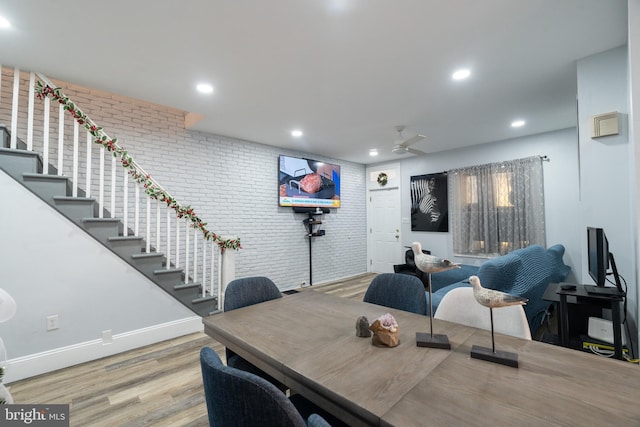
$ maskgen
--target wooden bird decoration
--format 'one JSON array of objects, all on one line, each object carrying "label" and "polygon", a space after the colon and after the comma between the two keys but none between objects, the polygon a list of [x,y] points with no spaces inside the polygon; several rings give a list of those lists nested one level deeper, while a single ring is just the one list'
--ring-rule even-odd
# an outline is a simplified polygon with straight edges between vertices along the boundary
[{"label": "wooden bird decoration", "polygon": [[495,308],[504,307],[514,305],[525,305],[528,300],[527,298],[516,296],[503,292],[482,287],[480,280],[478,276],[472,276],[468,279],[473,288],[473,293],[477,302],[486,307]]},{"label": "wooden bird decoration", "polygon": [[421,245],[419,242],[413,242],[411,245],[414,255],[414,262],[419,270],[425,273],[435,273],[445,271],[456,268],[460,268],[460,264],[454,263],[452,261],[423,253]]}]

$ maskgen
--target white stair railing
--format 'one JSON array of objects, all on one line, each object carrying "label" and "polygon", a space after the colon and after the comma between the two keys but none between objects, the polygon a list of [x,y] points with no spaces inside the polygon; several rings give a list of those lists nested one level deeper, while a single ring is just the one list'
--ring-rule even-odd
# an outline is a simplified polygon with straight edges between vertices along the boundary
[{"label": "white stair railing", "polygon": [[[184,273],[184,284],[199,283],[201,297],[216,296],[220,305],[224,285],[222,281],[222,255],[226,249],[240,249],[240,239],[224,239],[206,228],[206,224],[195,213],[193,208],[182,205],[145,171],[119,143],[88,117],[58,88],[43,74],[31,72],[27,76],[16,67],[13,71],[13,83],[11,103],[10,148],[18,148],[17,137],[27,141],[26,149],[40,154],[43,160],[43,174],[50,174],[49,159],[56,159],[56,174],[71,178],[73,191],[72,197],[78,197],[78,187],[84,193],[84,197],[95,197],[98,204],[98,218],[104,218],[105,214],[120,219],[124,227],[123,236],[142,237],[147,244],[141,249],[147,252],[164,252],[166,269],[182,268]],[[19,106],[26,102],[28,106],[27,123],[20,122]],[[57,144],[50,144],[50,129],[57,129]],[[58,105],[57,121],[51,113],[51,99]],[[70,115],[73,120],[73,127],[65,126],[65,115]],[[0,84],[2,80],[2,72],[8,74],[12,70],[0,67]],[[0,85],[0,106],[3,105],[3,93]],[[81,129],[86,129],[86,138],[81,138]],[[98,156],[93,156],[96,152],[93,145],[99,145]],[[107,153],[111,154],[110,165],[106,157]],[[39,98],[45,102],[33,102]],[[0,108],[0,124],[3,119]]]}]

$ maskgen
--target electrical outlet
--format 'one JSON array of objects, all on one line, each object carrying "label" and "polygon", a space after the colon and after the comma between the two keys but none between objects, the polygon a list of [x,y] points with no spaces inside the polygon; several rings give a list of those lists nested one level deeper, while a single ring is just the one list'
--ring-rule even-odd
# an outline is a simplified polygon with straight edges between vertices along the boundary
[{"label": "electrical outlet", "polygon": [[305,287],[306,285],[306,281],[302,281],[300,285],[300,287]]},{"label": "electrical outlet", "polygon": [[57,313],[56,315],[52,315],[47,317],[47,331],[55,330],[59,328],[59,321]]},{"label": "electrical outlet", "polygon": [[112,330],[106,330],[102,332],[102,338],[103,344],[109,344],[113,342],[112,339]]}]

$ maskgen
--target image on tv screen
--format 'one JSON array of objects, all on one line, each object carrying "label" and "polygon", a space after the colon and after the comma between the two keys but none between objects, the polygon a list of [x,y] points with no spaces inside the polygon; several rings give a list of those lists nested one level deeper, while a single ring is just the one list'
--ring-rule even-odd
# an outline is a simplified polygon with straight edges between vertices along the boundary
[{"label": "image on tv screen", "polygon": [[316,207],[335,208],[340,207],[340,166],[316,160],[280,155],[279,160],[279,205],[294,207]]}]

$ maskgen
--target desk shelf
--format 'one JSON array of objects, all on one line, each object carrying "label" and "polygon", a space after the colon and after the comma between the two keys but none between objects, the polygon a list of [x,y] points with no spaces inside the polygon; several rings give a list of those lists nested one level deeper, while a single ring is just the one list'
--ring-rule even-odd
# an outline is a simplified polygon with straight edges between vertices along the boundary
[{"label": "desk shelf", "polygon": [[[623,361],[622,335],[624,332],[622,326],[622,316],[620,305],[624,300],[625,294],[602,295],[598,294],[591,294],[587,292],[589,285],[576,284],[576,289],[561,289],[561,284],[551,283],[543,295],[543,299],[558,303],[558,329],[559,345],[582,350],[582,341],[578,341],[581,334],[587,334],[586,325],[581,325],[581,320],[590,317],[602,317],[602,308],[611,308],[614,337],[614,357]],[[579,329],[576,334],[572,329]],[[573,336],[569,332],[574,332]]]}]

